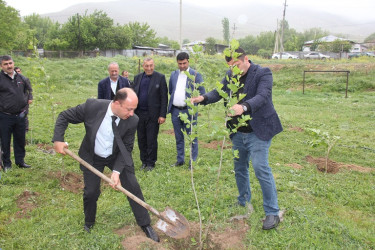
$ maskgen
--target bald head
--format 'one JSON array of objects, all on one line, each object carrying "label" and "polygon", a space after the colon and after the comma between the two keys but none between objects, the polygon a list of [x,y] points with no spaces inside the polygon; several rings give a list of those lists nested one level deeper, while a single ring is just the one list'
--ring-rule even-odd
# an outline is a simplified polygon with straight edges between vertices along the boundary
[{"label": "bald head", "polygon": [[119,90],[118,90],[111,105],[112,112],[117,116],[121,118],[122,119],[126,119],[134,115],[134,111],[137,107],[138,103],[138,98],[136,94],[132,89],[128,88],[123,88]]}]

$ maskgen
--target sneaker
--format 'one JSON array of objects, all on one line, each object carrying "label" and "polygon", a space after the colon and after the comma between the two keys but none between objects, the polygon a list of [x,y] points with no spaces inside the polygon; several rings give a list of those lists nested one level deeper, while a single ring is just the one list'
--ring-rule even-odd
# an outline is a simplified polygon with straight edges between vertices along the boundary
[{"label": "sneaker", "polygon": [[267,230],[272,229],[277,227],[280,221],[280,219],[278,215],[267,215],[264,221],[263,222],[263,230]]}]

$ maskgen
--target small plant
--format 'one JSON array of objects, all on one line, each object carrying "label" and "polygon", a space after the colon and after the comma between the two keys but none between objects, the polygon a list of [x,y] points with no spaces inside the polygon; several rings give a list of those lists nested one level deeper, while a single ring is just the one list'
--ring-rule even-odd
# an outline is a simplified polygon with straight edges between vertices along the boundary
[{"label": "small plant", "polygon": [[313,140],[309,141],[310,146],[314,148],[319,146],[323,146],[327,148],[326,155],[325,170],[326,174],[328,170],[328,162],[330,151],[331,151],[333,147],[340,138],[339,136],[334,136],[329,134],[328,132],[322,131],[318,129],[306,129],[313,138]]}]

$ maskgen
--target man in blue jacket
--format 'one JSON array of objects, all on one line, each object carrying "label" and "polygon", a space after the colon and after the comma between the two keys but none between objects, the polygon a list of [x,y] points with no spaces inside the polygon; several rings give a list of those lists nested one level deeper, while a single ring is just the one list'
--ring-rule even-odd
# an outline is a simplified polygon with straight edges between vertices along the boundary
[{"label": "man in blue jacket", "polygon": [[128,79],[119,75],[119,67],[118,63],[114,62],[113,62],[109,64],[108,68],[109,76],[102,80],[98,83],[98,99],[102,99],[113,100],[114,97],[116,92],[120,89],[124,88],[125,87],[130,88],[130,83]]},{"label": "man in blue jacket", "polygon": [[[189,56],[186,52],[182,52],[177,55],[178,70],[172,72],[169,82],[169,88],[170,98],[168,108],[168,113],[171,113],[171,117],[175,135],[177,152],[177,161],[171,167],[184,165],[185,151],[184,133],[183,135],[182,129],[190,133],[191,129],[187,128],[187,124],[182,121],[179,116],[181,113],[185,113],[188,115],[188,119],[191,120],[191,117],[188,111],[188,108],[185,101],[186,98],[190,98],[190,94],[185,90],[189,88],[193,90],[195,84],[199,84],[203,82],[202,75],[198,72],[194,70],[189,67]],[[192,145],[192,157],[193,161],[196,161],[198,154],[198,142],[197,138],[195,138]],[[188,71],[190,75],[195,77],[195,82],[193,82],[184,72]],[[200,92],[200,94],[204,94],[205,90],[203,86],[199,86],[198,89]],[[197,120],[197,115],[193,115],[194,122],[198,121]]]},{"label": "man in blue jacket", "polygon": [[[228,129],[234,128],[238,121],[238,117],[242,115],[249,115],[252,119],[248,121],[246,126],[239,127],[236,132],[230,135],[233,146],[233,150],[238,150],[238,157],[234,158],[234,165],[235,177],[239,193],[238,200],[238,205],[242,206],[246,206],[246,202],[250,204],[251,195],[249,177],[249,161],[251,160],[254,171],[262,189],[263,197],[263,206],[265,211],[266,217],[263,223],[263,229],[268,230],[276,227],[280,221],[276,187],[273,175],[270,167],[268,161],[269,148],[273,137],[282,131],[282,126],[272,102],[272,87],[273,81],[272,74],[269,68],[264,68],[251,62],[243,49],[239,48],[235,51],[241,55],[236,59],[226,57],[228,65],[236,65],[242,72],[239,81],[243,86],[236,94],[247,94],[241,101],[231,107],[234,113],[232,118],[227,124]],[[219,101],[221,97],[216,89],[202,96],[190,99],[194,103],[201,103],[205,105]],[[230,90],[227,86],[229,84],[226,77],[221,81],[224,85],[223,90],[229,94]],[[229,80],[231,76],[231,71],[226,72]]]}]

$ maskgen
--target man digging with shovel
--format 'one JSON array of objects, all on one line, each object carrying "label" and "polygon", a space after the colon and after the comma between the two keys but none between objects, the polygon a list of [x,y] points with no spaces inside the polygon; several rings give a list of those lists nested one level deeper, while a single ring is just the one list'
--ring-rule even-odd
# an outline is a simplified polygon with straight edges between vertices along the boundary
[{"label": "man digging with shovel", "polygon": [[[55,152],[65,155],[68,146],[64,141],[64,135],[69,123],[76,124],[84,122],[86,133],[79,150],[79,156],[85,161],[90,164],[99,171],[103,172],[105,165],[113,171],[111,177],[111,185],[115,190],[117,185],[121,184],[127,190],[143,201],[143,195],[134,172],[134,166],[131,154],[133,148],[135,135],[138,121],[138,117],[134,115],[134,111],[138,103],[138,99],[134,91],[128,88],[124,88],[117,91],[113,101],[107,100],[89,99],[84,103],[72,108],[66,110],[60,113],[57,119],[53,139]],[[83,200],[85,219],[84,229],[89,233],[94,225],[95,221],[97,206],[97,201],[100,194],[100,177],[95,174],[81,164],[80,167],[83,172],[84,182],[84,189]],[[129,202],[138,225],[139,225],[148,237],[157,242],[160,241],[157,234],[150,225],[151,220],[147,210],[132,199],[128,198]]]}]

